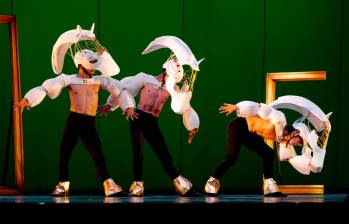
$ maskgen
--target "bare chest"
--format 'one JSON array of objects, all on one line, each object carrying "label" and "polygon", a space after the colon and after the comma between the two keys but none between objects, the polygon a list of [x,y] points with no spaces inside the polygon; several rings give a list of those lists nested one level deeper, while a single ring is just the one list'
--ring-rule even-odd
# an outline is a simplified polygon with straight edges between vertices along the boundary
[{"label": "bare chest", "polygon": [[140,97],[141,96],[144,100],[146,99],[152,101],[166,101],[169,96],[169,92],[166,89],[162,88],[158,88],[150,84],[145,84],[141,91]]},{"label": "bare chest", "polygon": [[71,84],[69,87],[69,89],[70,95],[74,96],[87,97],[91,97],[98,96],[98,92],[99,90],[100,84],[87,84],[89,85],[83,84],[84,85],[78,84]]}]

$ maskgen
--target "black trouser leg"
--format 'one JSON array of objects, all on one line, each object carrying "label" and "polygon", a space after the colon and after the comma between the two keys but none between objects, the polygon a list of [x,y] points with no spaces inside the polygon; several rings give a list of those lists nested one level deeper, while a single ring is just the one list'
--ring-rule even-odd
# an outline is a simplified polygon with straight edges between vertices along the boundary
[{"label": "black trouser leg", "polygon": [[95,118],[93,117],[88,117],[84,120],[84,124],[80,134],[82,142],[92,158],[94,162],[96,168],[97,174],[100,179],[102,183],[107,179],[110,177],[107,170],[106,165],[105,158],[102,151],[101,143],[96,130],[95,123]]},{"label": "black trouser leg", "polygon": [[171,155],[170,156],[169,150],[165,141],[164,137],[159,128],[156,120],[153,121],[148,123],[149,124],[145,127],[145,131],[144,133],[145,137],[156,154],[169,177],[172,179],[176,178],[179,175],[174,166]]},{"label": "black trouser leg", "polygon": [[252,133],[249,133],[244,143],[247,147],[254,151],[262,158],[263,164],[263,168],[264,178],[268,179],[273,177],[273,161],[274,153],[273,149],[268,146],[262,137]]},{"label": "black trouser leg", "polygon": [[241,144],[242,144],[244,136],[246,135],[248,130],[247,127],[246,120],[243,118],[236,118],[228,125],[227,132],[227,151],[226,158],[222,161],[221,162],[216,169],[213,175],[212,175],[214,178],[221,179],[222,177],[232,165],[234,165],[237,160],[239,156]]},{"label": "black trouser leg", "polygon": [[143,179],[143,151],[144,137],[141,122],[141,115],[139,118],[133,121],[131,119],[130,123],[130,127],[131,137],[133,152],[133,170],[134,180],[137,181],[142,181]]},{"label": "black trouser leg", "polygon": [[68,180],[68,176],[69,160],[70,160],[71,154],[78,140],[79,136],[78,127],[79,125],[77,121],[72,114],[70,114],[66,122],[63,135],[60,146],[59,165],[59,181],[66,181]]}]

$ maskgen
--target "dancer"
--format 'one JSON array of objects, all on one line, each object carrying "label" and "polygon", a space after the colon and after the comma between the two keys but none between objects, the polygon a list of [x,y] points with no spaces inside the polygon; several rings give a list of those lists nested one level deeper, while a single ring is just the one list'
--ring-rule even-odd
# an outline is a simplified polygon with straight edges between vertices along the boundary
[{"label": "dancer", "polygon": [[[130,121],[130,127],[133,150],[133,170],[134,180],[129,189],[130,194],[134,196],[144,196],[143,168],[143,150],[144,138],[146,139],[158,157],[168,175],[172,179],[176,192],[183,196],[196,196],[200,194],[193,191],[191,182],[176,171],[168,148],[163,135],[158,125],[158,119],[165,103],[170,95],[172,99],[171,108],[177,113],[183,115],[183,123],[190,133],[188,143],[190,143],[197,132],[199,127],[199,117],[190,105],[194,83],[199,63],[195,58],[188,46],[184,42],[178,38],[173,36],[162,36],[152,41],[144,51],[143,55],[161,48],[170,48],[173,52],[167,61],[164,63],[162,73],[156,77],[144,73],[140,73],[134,76],[125,78],[120,81],[132,96],[140,95],[138,106],[134,111],[135,102],[127,102],[127,100],[121,100],[128,104],[123,106],[131,114],[135,114]],[[190,75],[184,77],[183,67],[184,63],[190,65],[192,71]],[[112,109],[111,106],[105,105],[100,109],[105,113]],[[181,89],[175,85],[184,79]],[[120,98],[123,99],[123,93]]]},{"label": "dancer", "polygon": [[[270,105],[260,104],[250,101],[243,101],[235,105],[231,104],[225,104],[219,108],[220,113],[228,115],[236,111],[238,117],[233,120],[228,126],[228,141],[227,145],[228,151],[226,157],[218,166],[211,177],[207,180],[204,191],[210,195],[216,195],[220,187],[220,180],[227,170],[237,161],[242,144],[254,151],[262,158],[263,162],[264,185],[263,188],[264,196],[278,196],[282,197],[286,195],[281,193],[276,183],[273,178],[273,160],[274,152],[272,148],[264,142],[264,139],[273,140],[286,151],[294,150],[293,146],[298,145],[308,146],[309,138],[309,131],[307,127],[304,123],[298,121],[292,125],[287,125],[285,115],[274,108],[286,108],[295,110],[295,103],[301,106],[299,110],[306,108],[315,108],[312,102],[302,97],[296,96],[285,96],[281,97]],[[324,153],[324,146],[319,154],[314,144],[313,147],[313,157],[302,155],[301,159],[294,153],[288,153],[287,159],[284,152],[284,160],[288,160],[298,171],[305,170],[316,172],[320,172],[323,164],[323,157],[319,159],[319,155]],[[327,116],[319,112],[317,112],[320,118],[318,130],[326,130],[326,136],[323,140],[327,142],[330,129],[330,124]],[[301,110],[305,112],[303,120],[310,117],[310,110]],[[318,140],[318,136],[316,135],[316,141]],[[306,161],[303,157],[307,157]]]},{"label": "dancer", "polygon": [[[47,80],[40,86],[30,90],[19,103],[16,103],[14,107],[22,112],[24,108],[28,109],[36,106],[44,99],[46,95],[53,99],[58,97],[63,88],[68,88],[70,99],[70,113],[66,122],[60,147],[59,168],[59,182],[53,191],[52,196],[68,196],[70,183],[68,175],[68,167],[71,154],[77,142],[79,137],[92,158],[96,167],[97,173],[99,178],[103,184],[105,196],[119,196],[126,195],[121,187],[115,183],[108,173],[100,141],[96,131],[95,120],[98,104],[98,94],[100,87],[110,92],[111,98],[115,102],[119,102],[119,95],[122,90],[121,84],[116,80],[109,77],[119,73],[119,68],[111,56],[104,47],[100,45],[93,32],[94,24],[90,30],[84,30],[78,25],[76,29],[65,32],[58,39],[53,47],[52,56],[52,63],[53,71],[59,76]],[[78,70],[77,74],[68,75],[61,73],[63,68],[65,54],[68,50]],[[102,73],[100,76],[92,76],[96,70]],[[125,92],[123,99],[127,98]]]}]

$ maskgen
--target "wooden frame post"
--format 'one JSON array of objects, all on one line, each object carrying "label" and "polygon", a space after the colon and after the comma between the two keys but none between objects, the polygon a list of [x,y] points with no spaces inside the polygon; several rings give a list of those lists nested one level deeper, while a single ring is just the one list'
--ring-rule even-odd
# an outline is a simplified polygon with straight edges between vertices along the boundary
[{"label": "wooden frame post", "polygon": [[[267,73],[266,80],[266,104],[272,103],[275,99],[276,87],[277,82],[290,82],[307,81],[322,80],[326,80],[326,71],[313,71],[311,72],[287,72],[271,73]],[[279,185],[280,191],[286,194],[324,194],[324,185]],[[272,141],[270,143],[268,140],[268,144],[272,147],[274,145]]]},{"label": "wooden frame post", "polygon": [[[13,121],[12,121],[14,141],[14,156],[15,178],[15,187],[10,187],[0,186],[0,194],[19,194],[23,193],[24,187],[24,167],[23,150],[22,127],[22,116],[20,110],[13,110],[12,108],[12,113]],[[11,69],[12,81],[12,102],[19,102],[21,97],[20,78],[19,60],[18,53],[18,44],[17,33],[16,20],[15,16],[0,15],[0,24],[8,24],[9,28],[10,38]]]}]

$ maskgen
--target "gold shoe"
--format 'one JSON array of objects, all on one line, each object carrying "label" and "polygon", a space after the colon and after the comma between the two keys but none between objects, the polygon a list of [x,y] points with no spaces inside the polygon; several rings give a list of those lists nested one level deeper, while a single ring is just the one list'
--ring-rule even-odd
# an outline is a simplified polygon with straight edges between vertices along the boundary
[{"label": "gold shoe", "polygon": [[178,177],[173,180],[173,184],[175,189],[177,193],[181,194],[182,196],[184,195],[191,189],[192,185],[190,181],[184,177],[180,175]]},{"label": "gold shoe", "polygon": [[144,182],[142,181],[133,181],[133,182],[130,187],[129,190],[130,195],[133,196],[143,196],[144,194]]},{"label": "gold shoe", "polygon": [[205,187],[204,191],[208,194],[216,195],[217,194],[219,189],[220,189],[220,183],[219,179],[217,179],[211,176],[207,181]]},{"label": "gold shoe", "polygon": [[51,196],[56,197],[67,197],[69,194],[69,188],[70,182],[68,181],[62,181],[62,182],[60,181],[56,187],[55,185],[55,187],[51,195]]},{"label": "gold shoe", "polygon": [[108,196],[122,192],[123,190],[120,186],[115,183],[112,178],[110,178],[108,179],[103,182],[103,184],[105,196]]},{"label": "gold shoe", "polygon": [[263,187],[263,191],[264,195],[274,194],[275,193],[280,192],[279,188],[275,181],[274,182],[273,178],[267,178],[269,179],[265,179],[264,182]]}]

